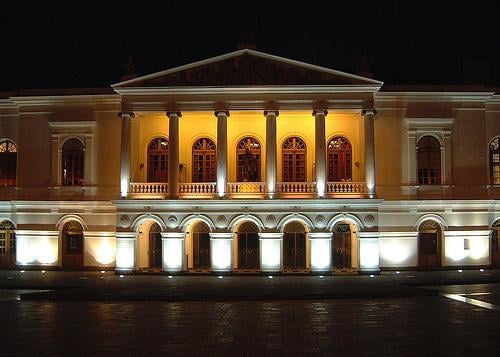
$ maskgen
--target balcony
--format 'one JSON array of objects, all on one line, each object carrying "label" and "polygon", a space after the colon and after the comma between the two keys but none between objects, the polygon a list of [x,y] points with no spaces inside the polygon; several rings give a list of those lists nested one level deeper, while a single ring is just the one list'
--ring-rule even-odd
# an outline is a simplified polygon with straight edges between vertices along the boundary
[{"label": "balcony", "polygon": [[[231,198],[250,199],[261,199],[266,197],[266,188],[264,182],[234,182],[227,183],[226,192],[227,197]],[[278,198],[317,198],[316,186],[316,182],[276,182],[276,192]],[[362,198],[366,197],[366,186],[364,182],[327,182],[326,187],[326,198]],[[130,183],[130,197],[133,199],[164,199],[168,198],[168,183]],[[179,197],[183,199],[210,199],[217,198],[217,186],[215,182],[207,183],[179,183]]]}]

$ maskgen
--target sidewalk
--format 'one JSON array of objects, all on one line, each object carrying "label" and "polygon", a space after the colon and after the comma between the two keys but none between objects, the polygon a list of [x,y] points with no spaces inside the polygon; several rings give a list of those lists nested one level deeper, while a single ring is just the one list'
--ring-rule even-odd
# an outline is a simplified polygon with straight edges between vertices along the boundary
[{"label": "sidewalk", "polygon": [[179,275],[170,277],[166,275],[126,275],[122,277],[111,272],[70,272],[48,271],[44,274],[39,271],[0,271],[0,289],[52,290],[48,292],[39,292],[22,295],[22,299],[59,300],[136,301],[211,301],[256,300],[323,299],[350,298],[382,298],[437,295],[437,291],[423,288],[420,286],[486,283],[500,283],[500,270],[466,270],[460,272],[449,271],[419,272],[415,271],[393,272],[384,272],[380,275],[371,276],[298,276],[278,275],[271,278],[265,275],[259,276],[232,275],[221,277],[211,275],[201,276]]}]

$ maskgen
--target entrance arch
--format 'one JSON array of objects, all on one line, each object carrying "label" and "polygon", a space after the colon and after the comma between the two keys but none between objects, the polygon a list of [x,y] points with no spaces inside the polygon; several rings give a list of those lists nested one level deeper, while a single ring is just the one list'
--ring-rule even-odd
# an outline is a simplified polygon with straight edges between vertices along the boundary
[{"label": "entrance arch", "polygon": [[494,267],[500,267],[500,219],[497,219],[492,225],[491,240],[490,244],[491,264]]},{"label": "entrance arch", "polygon": [[151,220],[145,220],[138,226],[137,251],[137,270],[161,270],[162,266],[162,243],[161,234],[162,228],[155,220],[149,219]]},{"label": "entrance arch", "polygon": [[206,223],[199,221],[194,224],[191,233],[192,244],[193,252],[193,268],[196,270],[210,270],[211,266],[210,251],[210,229]]},{"label": "entrance arch", "polygon": [[84,246],[83,227],[77,220],[70,220],[65,223],[62,228],[62,268],[66,270],[79,270],[83,269],[83,260]]},{"label": "entrance arch", "polygon": [[357,270],[358,266],[358,241],[357,237],[358,227],[350,221],[340,221],[333,226],[332,247],[332,266],[334,271],[343,272],[351,272]]},{"label": "entrance arch", "polygon": [[285,224],[283,231],[283,269],[286,271],[302,271],[306,269],[306,256],[307,258],[306,249],[306,237],[307,231],[303,224],[297,221],[293,221]]},{"label": "entrance arch", "polygon": [[11,269],[15,268],[16,260],[16,248],[15,227],[13,223],[8,220],[3,220],[5,221],[0,221],[0,269]]},{"label": "entrance arch", "polygon": [[442,235],[442,229],[440,224],[434,220],[428,219],[420,223],[418,227],[418,266],[421,268],[436,268],[441,266]]},{"label": "entrance arch", "polygon": [[237,267],[241,270],[260,270],[260,243],[258,234],[260,229],[252,222],[247,221],[240,224],[237,229],[235,244]]}]

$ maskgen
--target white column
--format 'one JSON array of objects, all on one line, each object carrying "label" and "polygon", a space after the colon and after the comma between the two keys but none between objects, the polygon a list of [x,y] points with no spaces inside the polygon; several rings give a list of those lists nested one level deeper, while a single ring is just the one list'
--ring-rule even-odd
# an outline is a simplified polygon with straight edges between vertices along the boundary
[{"label": "white column", "polygon": [[262,233],[259,233],[260,249],[260,267],[261,271],[266,272],[277,272],[281,271],[282,267],[282,251],[283,233],[279,232],[266,232]]},{"label": "white column", "polygon": [[59,250],[58,244],[59,238],[59,231],[25,230],[16,230],[16,264],[20,266],[26,265],[35,266],[57,266],[62,264],[58,264]]},{"label": "white column", "polygon": [[264,114],[266,118],[266,187],[268,198],[274,198],[276,193],[277,171],[277,158],[276,119],[279,115],[279,111],[265,111]]},{"label": "white column", "polygon": [[332,263],[331,258],[332,246],[331,248],[332,238],[332,232],[313,232],[308,234],[310,243],[310,264],[312,272],[326,272],[331,270]]},{"label": "white column", "polygon": [[326,190],[326,183],[327,179],[326,174],[326,149],[325,126],[325,118],[328,113],[326,110],[316,110],[312,113],[315,118],[315,160],[316,182],[316,189],[318,197],[324,197]]},{"label": "white column", "polygon": [[122,120],[121,133],[121,146],[120,187],[120,193],[122,198],[127,196],[129,191],[130,181],[130,163],[131,141],[131,118],[134,117],[134,113],[126,112],[122,112],[119,114]]},{"label": "white column", "polygon": [[116,232],[116,271],[130,271],[134,270],[135,266],[136,244],[137,232]]},{"label": "white column", "polygon": [[231,272],[233,263],[233,240],[234,234],[231,232],[222,232],[220,233],[210,233],[210,243],[211,265],[211,270],[215,272]]},{"label": "white column", "polygon": [[375,150],[374,127],[374,119],[376,112],[374,109],[369,109],[361,111],[364,118],[364,129],[365,153],[364,157],[365,163],[365,181],[368,191],[368,198],[375,198],[376,193],[375,160]]},{"label": "white column", "polygon": [[358,232],[359,242],[359,263],[360,271],[365,273],[376,272],[380,272],[379,265],[379,232]]},{"label": "white column", "polygon": [[168,169],[168,183],[169,199],[177,199],[179,191],[179,118],[182,116],[180,112],[166,112],[169,119],[169,146]]},{"label": "white column", "polygon": [[52,186],[54,187],[61,186],[61,160],[60,158],[62,154],[62,150],[59,149],[59,140],[60,140],[58,135],[52,134],[51,140],[52,156]]},{"label": "white column", "polygon": [[219,197],[224,197],[226,192],[227,182],[227,119],[229,116],[229,111],[217,111],[214,113],[217,118],[217,148],[216,152],[217,158],[217,192]]},{"label": "white column", "polygon": [[185,258],[185,239],[186,233],[182,232],[161,232],[162,240],[162,266],[164,271],[173,272],[180,272],[184,270],[186,265]]}]

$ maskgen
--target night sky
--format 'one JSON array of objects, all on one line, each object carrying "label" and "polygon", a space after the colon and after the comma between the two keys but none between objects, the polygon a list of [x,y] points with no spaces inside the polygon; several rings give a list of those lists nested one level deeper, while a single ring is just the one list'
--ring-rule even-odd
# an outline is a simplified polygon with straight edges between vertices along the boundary
[{"label": "night sky", "polygon": [[352,73],[373,73],[374,78],[391,85],[435,85],[474,84],[500,88],[500,6],[492,2],[467,2],[468,6],[460,5],[456,1],[438,2],[417,2],[409,7],[405,2],[386,2],[372,1],[367,5],[356,3],[345,5],[335,2],[307,2],[298,6],[288,2],[284,7],[269,6],[269,2],[231,2],[209,7],[197,5],[174,5],[158,8],[156,4],[128,6],[121,2],[112,8],[101,3],[86,2],[75,6],[72,2],[35,8],[28,2],[14,7],[2,4],[0,15],[0,27],[2,38],[2,53],[0,61],[0,91],[14,91],[20,89],[51,88],[106,87],[121,80],[129,61],[133,63],[138,75],[143,75],[234,51],[240,43],[254,43],[257,50],[268,53]]}]

